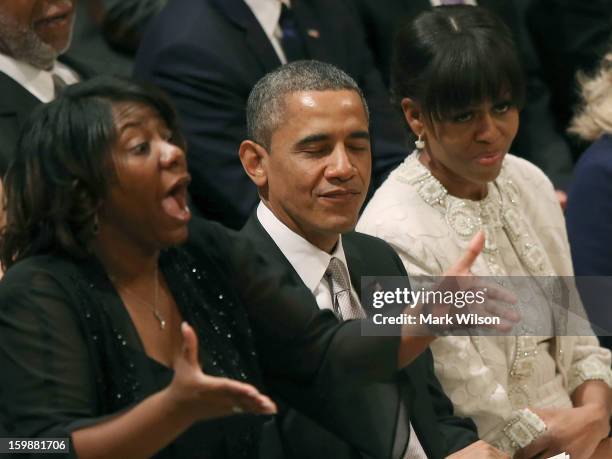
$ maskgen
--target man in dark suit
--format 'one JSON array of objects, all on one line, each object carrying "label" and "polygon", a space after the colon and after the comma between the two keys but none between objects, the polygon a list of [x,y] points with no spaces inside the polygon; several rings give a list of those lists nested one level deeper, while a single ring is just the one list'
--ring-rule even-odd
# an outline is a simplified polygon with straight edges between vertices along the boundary
[{"label": "man in dark suit", "polygon": [[[514,153],[534,163],[546,173],[558,189],[562,190],[566,188],[570,179],[573,164],[569,145],[562,132],[556,124],[550,102],[550,92],[542,79],[542,67],[535,51],[522,14],[515,1],[501,0],[464,0],[453,2],[479,6],[489,9],[498,15],[512,31],[526,72],[527,80],[527,93],[526,102],[521,114],[521,127],[512,147]],[[386,85],[389,86],[393,42],[395,35],[399,28],[415,19],[422,12],[446,2],[442,0],[354,0],[367,33],[367,40],[374,56],[374,60],[382,75]],[[560,192],[559,196],[563,205],[566,201],[565,194]]]},{"label": "man in dark suit", "polygon": [[77,0],[59,2],[38,0],[0,1],[0,140],[0,174],[4,174],[13,156],[19,129],[24,120],[34,108],[41,103],[53,100],[58,87],[78,81],[80,77],[78,69],[73,63],[59,62],[57,58],[68,49],[74,20],[74,10]]},{"label": "man in dark suit", "polygon": [[[352,231],[365,198],[370,178],[371,156],[366,102],[355,81],[334,66],[314,61],[290,63],[264,77],[254,88],[247,105],[249,138],[240,145],[240,157],[245,170],[258,189],[262,201],[240,233],[250,239],[270,264],[288,268],[292,282],[300,282],[312,292],[320,308],[340,320],[363,318],[364,312],[358,300],[362,276],[407,276],[398,256],[384,241]],[[352,416],[345,415],[345,426],[331,426],[343,431],[337,435],[291,410],[285,410],[279,417],[284,444],[289,457],[306,458],[318,457],[359,458],[363,453],[374,457],[419,459],[450,457],[506,457],[490,445],[479,441],[472,421],[454,416],[452,404],[444,394],[434,373],[431,353],[427,349],[391,381],[352,390],[350,383],[344,388],[347,396],[337,405]],[[377,427],[371,430],[363,429],[368,423]],[[333,379],[334,390],[338,390],[338,379]],[[309,407],[297,407],[307,413]]]},{"label": "man in dark suit", "polygon": [[240,143],[246,136],[245,104],[251,88],[263,75],[288,61],[310,58],[332,63],[353,76],[364,90],[372,111],[372,128],[374,148],[374,181],[380,182],[391,169],[403,160],[407,152],[403,122],[398,112],[392,109],[378,71],[373,65],[361,25],[349,0],[240,0],[172,0],[149,29],[138,53],[135,65],[135,76],[153,82],[168,92],[177,107],[188,143],[190,171],[194,179],[190,191],[196,208],[206,217],[220,221],[230,227],[241,228],[257,203],[257,191],[242,171],[237,153]]}]

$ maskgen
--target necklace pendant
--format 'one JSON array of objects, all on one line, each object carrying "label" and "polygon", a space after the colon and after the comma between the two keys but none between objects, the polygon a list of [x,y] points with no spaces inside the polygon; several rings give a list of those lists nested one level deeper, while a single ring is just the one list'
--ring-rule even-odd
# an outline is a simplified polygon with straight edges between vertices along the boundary
[{"label": "necklace pendant", "polygon": [[159,322],[160,328],[160,330],[164,330],[166,326],[166,322],[160,313],[156,310],[154,310],[153,313],[155,317]]}]

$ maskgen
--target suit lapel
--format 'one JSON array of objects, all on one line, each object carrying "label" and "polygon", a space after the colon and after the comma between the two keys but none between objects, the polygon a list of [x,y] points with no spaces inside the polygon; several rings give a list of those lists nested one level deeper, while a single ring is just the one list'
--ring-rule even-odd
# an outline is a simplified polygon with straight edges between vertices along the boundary
[{"label": "suit lapel", "polygon": [[0,173],[4,173],[15,156],[15,150],[20,130],[29,115],[35,107],[41,104],[40,100],[35,97],[19,84],[4,74],[0,72],[0,137],[1,141],[0,148]]},{"label": "suit lapel", "polygon": [[329,47],[324,46],[330,43],[329,37],[322,37],[328,32],[320,27],[322,24],[318,21],[314,11],[306,0],[293,0],[292,3],[299,29],[302,35],[310,59],[328,61],[332,60]]},{"label": "suit lapel", "polygon": [[42,102],[34,96],[18,83],[4,74],[0,72],[0,116],[15,116],[20,126],[32,110]]},{"label": "suit lapel", "polygon": [[273,259],[273,261],[281,265],[289,267],[290,272],[296,283],[303,284],[302,280],[291,264],[288,261],[280,249],[269,234],[263,227],[257,218],[255,211],[249,219],[241,231],[245,235],[255,243],[259,251],[266,254],[266,256]]},{"label": "suit lapel", "polygon": [[258,59],[262,66],[265,73],[269,72],[280,66],[281,62],[273,47],[261,26],[249,7],[241,0],[213,0],[218,10],[230,20],[235,25],[244,31],[246,45]]},{"label": "suit lapel", "polygon": [[361,256],[359,249],[349,234],[343,235],[342,241],[349,272],[351,283],[358,295],[361,296],[361,276],[367,275],[366,272],[367,266]]}]

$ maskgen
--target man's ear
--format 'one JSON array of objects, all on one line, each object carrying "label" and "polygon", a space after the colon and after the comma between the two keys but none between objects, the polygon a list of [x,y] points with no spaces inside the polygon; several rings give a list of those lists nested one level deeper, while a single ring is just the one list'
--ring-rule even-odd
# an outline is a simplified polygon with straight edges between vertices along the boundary
[{"label": "man's ear", "polygon": [[266,165],[268,154],[267,150],[257,143],[251,140],[244,140],[241,144],[239,150],[239,154],[241,162],[245,171],[249,177],[255,184],[259,188],[264,187],[267,183],[267,176]]},{"label": "man's ear", "polygon": [[411,129],[416,136],[423,135],[425,132],[424,115],[419,106],[413,99],[409,98],[405,98],[401,100],[401,105],[404,116]]}]

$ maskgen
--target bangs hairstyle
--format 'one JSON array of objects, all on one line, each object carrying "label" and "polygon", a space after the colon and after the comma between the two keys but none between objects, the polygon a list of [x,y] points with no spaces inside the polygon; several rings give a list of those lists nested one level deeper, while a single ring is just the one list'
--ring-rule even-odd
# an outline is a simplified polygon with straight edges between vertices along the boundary
[{"label": "bangs hairstyle", "polygon": [[66,88],[60,97],[48,104],[42,104],[35,109],[23,127],[19,138],[14,160],[4,179],[4,204],[6,215],[6,224],[0,236],[0,262],[4,269],[29,256],[58,252],[76,257],[85,257],[89,252],[89,246],[97,231],[96,212],[116,176],[112,151],[117,139],[116,121],[112,109],[118,103],[142,104],[154,109],[173,132],[176,143],[184,145],[178,133],[175,112],[167,99],[156,90],[125,79],[102,76]]},{"label": "bangs hairstyle", "polygon": [[391,89],[394,102],[399,105],[402,99],[408,97],[417,102],[430,120],[445,120],[463,110],[488,100],[495,102],[506,92],[510,103],[522,109],[525,97],[525,83],[523,70],[510,31],[502,21],[486,9],[474,6],[438,6],[421,14],[411,23],[404,25],[395,36],[391,74]]}]

